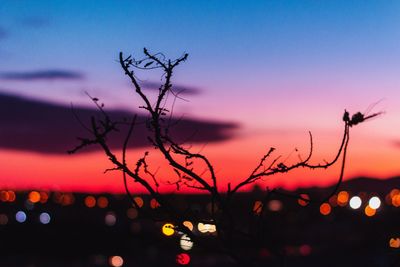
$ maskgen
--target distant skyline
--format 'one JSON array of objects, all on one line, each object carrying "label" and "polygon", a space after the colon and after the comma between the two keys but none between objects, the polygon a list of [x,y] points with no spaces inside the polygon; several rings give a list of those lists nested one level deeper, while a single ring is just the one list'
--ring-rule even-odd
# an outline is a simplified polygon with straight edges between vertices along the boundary
[{"label": "distant skyline", "polygon": [[[175,108],[176,117],[183,116],[188,124],[197,131],[205,130],[203,135],[194,146],[212,159],[223,183],[236,182],[250,172],[270,146],[277,148],[277,154],[285,158],[297,147],[303,156],[308,150],[308,131],[312,131],[315,142],[315,162],[331,159],[340,142],[343,110],[366,112],[372,104],[371,113],[384,111],[384,114],[352,129],[345,179],[361,175],[385,178],[400,174],[400,75],[400,2],[396,1],[177,1],[19,1],[5,0],[0,3],[0,139],[0,159],[3,163],[0,173],[0,188],[56,188],[81,191],[121,191],[122,183],[119,174],[102,174],[110,165],[99,149],[68,156],[65,152],[82,132],[70,111],[71,104],[86,116],[94,109],[85,92],[97,97],[115,114],[139,112],[139,102],[117,61],[119,51],[140,57],[144,46],[154,52],[163,52],[167,57],[174,58],[189,52],[189,59],[177,69],[173,81],[178,89],[186,89],[184,96],[188,101],[178,101]],[[289,188],[313,185],[326,185],[334,182],[338,174],[338,167],[329,170],[305,172],[300,170],[286,176],[274,177],[263,182],[264,187],[282,185]],[[141,73],[142,84],[150,95],[160,81],[159,73]],[[138,141],[131,150],[133,163],[147,149]],[[155,169],[163,164],[156,150],[151,152]],[[298,155],[292,154],[287,161],[295,160]]]}]

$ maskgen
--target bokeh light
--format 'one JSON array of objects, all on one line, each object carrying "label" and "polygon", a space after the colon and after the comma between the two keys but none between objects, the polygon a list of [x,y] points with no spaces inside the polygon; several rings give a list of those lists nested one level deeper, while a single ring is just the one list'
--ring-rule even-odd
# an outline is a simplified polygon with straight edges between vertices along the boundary
[{"label": "bokeh light", "polygon": [[6,191],[4,190],[0,192],[0,200],[4,202],[14,202],[16,199],[16,195],[14,191],[10,190]]},{"label": "bokeh light", "polygon": [[171,236],[175,233],[174,226],[174,225],[170,223],[167,223],[162,226],[162,233],[167,236]]},{"label": "bokeh light", "polygon": [[330,207],[336,207],[338,204],[337,199],[337,195],[334,195],[330,197],[328,202],[330,202],[328,203],[332,206]]},{"label": "bokeh light", "polygon": [[397,194],[393,196],[392,199],[392,205],[395,207],[400,207],[400,194]]},{"label": "bokeh light", "polygon": [[180,247],[184,250],[188,251],[188,250],[192,249],[193,245],[193,241],[190,238],[190,237],[185,234],[180,238]]},{"label": "bokeh light", "polygon": [[95,207],[96,203],[96,201],[95,197],[91,196],[87,196],[84,201],[84,202],[86,206],[86,207],[91,208]]},{"label": "bokeh light", "polygon": [[49,194],[47,192],[41,191],[40,194],[40,203],[44,204],[45,203],[47,202],[49,198]]},{"label": "bokeh light", "polygon": [[0,214],[0,225],[5,225],[7,224],[9,220],[7,215],[5,214]]},{"label": "bokeh light", "polygon": [[28,196],[28,200],[32,203],[36,203],[39,202],[41,197],[39,192],[35,191],[31,191]]},{"label": "bokeh light", "polygon": [[396,249],[400,248],[400,238],[396,237],[398,238],[390,238],[389,242],[389,246],[392,248],[396,248]]},{"label": "bokeh light", "polygon": [[4,191],[4,190],[0,192],[0,197],[1,201],[6,202],[9,200],[9,193],[8,191]]},{"label": "bokeh light", "polygon": [[350,200],[349,204],[352,209],[357,209],[361,207],[362,203],[362,202],[361,198],[357,196],[353,196]]},{"label": "bokeh light", "polygon": [[150,203],[150,207],[153,209],[155,209],[159,207],[160,207],[160,205],[157,200],[153,198],[154,199],[151,199]]},{"label": "bokeh light", "polygon": [[194,226],[193,226],[192,222],[188,221],[184,221],[183,224],[185,226],[191,231],[193,231]]},{"label": "bokeh light", "polygon": [[71,193],[62,193],[59,197],[59,203],[63,206],[67,206],[71,205],[75,202],[75,198],[73,194]]},{"label": "bokeh light", "polygon": [[392,198],[397,195],[400,195],[400,190],[396,188],[395,188],[391,190],[389,194],[390,198]]},{"label": "bokeh light", "polygon": [[376,209],[375,210],[379,208],[381,204],[381,199],[380,201],[379,197],[375,196],[373,197],[369,200],[369,205],[372,209]]},{"label": "bokeh light", "polygon": [[367,205],[364,210],[366,216],[371,217],[375,215],[376,214],[376,210],[372,208],[368,205]]},{"label": "bokeh light", "polygon": [[262,211],[263,203],[260,201],[255,201],[253,207],[253,211],[254,213],[259,215]]},{"label": "bokeh light", "polygon": [[307,206],[309,203],[310,198],[308,194],[300,194],[301,199],[300,197],[298,200],[298,204],[301,206]]},{"label": "bokeh light", "polygon": [[49,214],[45,212],[44,212],[40,214],[39,219],[42,224],[46,224],[50,223],[51,218]]},{"label": "bokeh light", "polygon": [[109,203],[107,198],[103,196],[102,196],[98,198],[97,201],[97,206],[100,208],[106,208],[108,206],[108,202]]},{"label": "bokeh light", "polygon": [[216,232],[216,226],[213,224],[208,224],[198,223],[198,227],[197,227],[199,231],[199,232],[204,233],[212,233]]},{"label": "bokeh light", "polygon": [[124,262],[122,257],[120,256],[112,256],[109,258],[109,262],[110,266],[116,267],[120,267],[124,265],[123,264]]},{"label": "bokeh light", "polygon": [[320,213],[325,216],[329,215],[331,212],[331,208],[330,204],[327,203],[323,203],[320,207]]},{"label": "bokeh light", "polygon": [[185,253],[181,253],[176,256],[176,260],[177,264],[182,265],[188,265],[190,262],[190,258],[189,254]]},{"label": "bokeh light", "polygon": [[139,208],[143,207],[144,203],[144,201],[142,197],[138,196],[134,198],[134,200],[136,204]]},{"label": "bokeh light", "polygon": [[26,221],[27,217],[26,213],[23,211],[18,211],[15,216],[17,222],[22,223]]},{"label": "bokeh light", "polygon": [[114,226],[116,224],[117,218],[114,212],[108,212],[105,217],[105,224],[108,226]]},{"label": "bokeh light", "polygon": [[10,190],[11,191],[8,191],[9,198],[8,201],[10,202],[14,202],[16,199],[16,195],[14,191]]},{"label": "bokeh light", "polygon": [[349,200],[349,193],[346,191],[343,191],[339,192],[339,193],[337,197],[337,203],[338,205],[343,207],[343,206],[347,205],[347,204]]},{"label": "bokeh light", "polygon": [[299,249],[300,254],[303,256],[307,256],[311,254],[312,250],[311,246],[306,244],[302,245],[301,245]]},{"label": "bokeh light", "polygon": [[283,205],[281,201],[277,200],[271,200],[268,204],[268,208],[272,211],[276,212],[281,210]]},{"label": "bokeh light", "polygon": [[129,208],[126,213],[128,218],[133,220],[134,218],[135,220],[138,216],[138,212],[136,208]]}]

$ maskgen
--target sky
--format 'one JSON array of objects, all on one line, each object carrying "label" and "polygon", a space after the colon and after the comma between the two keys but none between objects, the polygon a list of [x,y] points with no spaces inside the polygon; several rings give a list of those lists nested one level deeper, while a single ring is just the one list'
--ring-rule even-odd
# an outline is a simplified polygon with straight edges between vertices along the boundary
[{"label": "sky", "polygon": [[[119,52],[140,57],[144,47],[155,53],[162,52],[170,59],[189,53],[188,61],[179,66],[172,78],[176,89],[184,88],[184,100],[178,100],[174,108],[175,118],[182,118],[176,132],[180,139],[192,135],[192,148],[208,156],[214,165],[223,188],[229,183],[238,183],[251,172],[271,146],[276,148],[275,154],[292,162],[309,150],[308,131],[312,132],[314,140],[314,163],[333,158],[340,143],[343,129],[342,116],[346,108],[352,114],[359,111],[367,115],[379,112],[383,114],[352,129],[345,176],[347,180],[361,175],[383,179],[400,174],[400,75],[400,1],[174,1],[21,1],[3,0],[0,4],[0,155],[0,188],[27,189],[38,188],[58,190],[96,192],[117,192],[122,190],[121,173],[103,173],[112,166],[100,149],[95,147],[69,156],[66,151],[78,144],[76,138],[86,132],[74,116],[73,109],[84,121],[97,112],[86,93],[100,99],[112,116],[146,115],[138,108],[141,103],[117,62]],[[292,173],[272,177],[261,181],[260,186],[293,188],[307,186],[324,186],[334,183],[338,176],[339,165],[320,171],[298,170]],[[167,184],[172,180],[160,155],[146,143],[144,127],[139,126],[129,151],[130,160],[135,163],[146,151],[150,151],[151,167],[158,172],[166,190],[176,190]],[[155,97],[154,90],[162,81],[161,72],[145,72],[139,76],[148,95]],[[111,147],[120,153],[121,138],[116,137],[110,141]],[[141,190],[132,183],[133,190]]]}]

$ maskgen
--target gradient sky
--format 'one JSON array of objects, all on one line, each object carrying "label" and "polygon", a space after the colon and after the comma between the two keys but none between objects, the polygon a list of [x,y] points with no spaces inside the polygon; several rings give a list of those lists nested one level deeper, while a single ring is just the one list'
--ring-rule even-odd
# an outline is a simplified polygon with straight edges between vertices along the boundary
[{"label": "gradient sky", "polygon": [[[111,166],[100,151],[92,150],[72,155],[65,154],[82,130],[71,114],[71,102],[84,117],[95,111],[85,92],[100,98],[115,115],[138,111],[139,102],[117,61],[119,51],[139,55],[144,47],[174,58],[188,51],[190,59],[176,70],[174,81],[176,85],[187,89],[186,101],[180,101],[175,108],[175,115],[185,117],[184,123],[204,134],[196,140],[195,149],[200,149],[214,161],[217,172],[224,184],[230,181],[234,184],[251,171],[271,145],[277,148],[277,155],[288,156],[296,146],[304,156],[308,151],[308,130],[312,131],[315,142],[315,162],[331,159],[340,142],[342,127],[341,118],[345,108],[352,113],[366,111],[370,105],[379,101],[370,113],[385,111],[384,115],[352,129],[348,161],[345,179],[362,175],[384,178],[400,174],[400,1],[392,1],[107,1],[21,1],[3,0],[0,4],[0,160],[0,188],[45,188],[82,191],[119,191],[122,187],[120,174],[103,174],[103,170]],[[331,184],[337,177],[339,168],[335,167],[328,171],[297,171],[289,175],[270,178],[263,182],[263,186],[282,186],[289,187]],[[138,141],[130,151],[133,163],[146,150],[145,143]],[[160,81],[159,73],[149,73],[141,77],[145,86],[152,87]],[[153,151],[151,155],[154,168],[162,166],[160,155]],[[161,171],[163,181],[168,181],[168,174]],[[191,134],[182,130],[181,137]],[[293,156],[287,160],[295,160],[297,156]]]}]

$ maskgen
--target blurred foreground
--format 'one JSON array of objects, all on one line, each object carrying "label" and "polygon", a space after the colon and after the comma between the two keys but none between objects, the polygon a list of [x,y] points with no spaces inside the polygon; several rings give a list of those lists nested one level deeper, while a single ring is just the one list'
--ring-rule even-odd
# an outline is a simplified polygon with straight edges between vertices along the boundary
[{"label": "blurred foreground", "polygon": [[[4,189],[0,194],[0,267],[19,267],[92,266],[96,267],[115,266],[233,266],[232,261],[223,254],[212,252],[183,237],[183,234],[165,226],[166,221],[155,221],[143,218],[132,206],[126,195],[97,195],[39,191],[19,192]],[[296,199],[282,197],[270,200],[266,211],[269,221],[265,235],[268,239],[268,246],[262,247],[255,244],[243,244],[243,253],[257,250],[256,256],[267,266],[342,266],[400,266],[400,191],[394,187],[400,187],[400,178],[377,180],[360,178],[344,183],[337,195],[322,205],[307,204]],[[245,231],[257,218],[262,192],[256,188],[253,192],[244,193],[237,197],[237,213],[246,215],[240,216],[239,227],[242,223]],[[200,195],[175,195],[175,200],[182,205],[197,211],[199,215],[206,215],[210,208],[207,197]],[[198,239],[215,239],[216,232],[212,222],[208,224],[186,221]],[[145,205],[153,209],[158,209],[157,203],[148,196],[136,196],[135,201],[140,205]],[[328,189],[310,188],[297,191],[314,197],[326,193]]]}]

